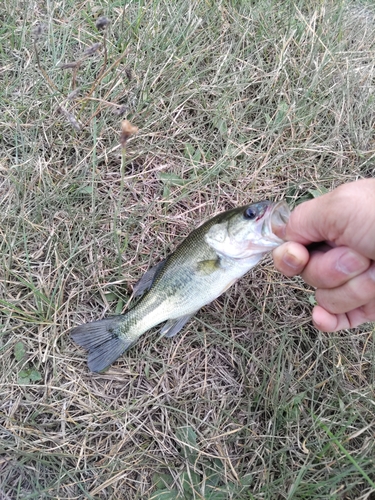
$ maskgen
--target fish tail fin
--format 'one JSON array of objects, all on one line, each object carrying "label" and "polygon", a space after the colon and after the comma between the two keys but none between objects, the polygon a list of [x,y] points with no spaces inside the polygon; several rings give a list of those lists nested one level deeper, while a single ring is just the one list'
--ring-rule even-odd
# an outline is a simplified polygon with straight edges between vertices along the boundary
[{"label": "fish tail fin", "polygon": [[126,338],[121,327],[125,320],[126,315],[122,315],[93,322],[84,324],[77,327],[73,328],[70,334],[73,341],[88,351],[88,367],[93,372],[101,372],[111,365],[117,358],[133,345],[137,338]]}]

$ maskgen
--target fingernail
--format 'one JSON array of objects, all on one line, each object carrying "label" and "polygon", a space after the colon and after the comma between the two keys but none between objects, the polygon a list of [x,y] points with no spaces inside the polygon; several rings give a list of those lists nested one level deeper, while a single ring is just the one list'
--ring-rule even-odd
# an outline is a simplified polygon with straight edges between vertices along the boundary
[{"label": "fingernail", "polygon": [[368,272],[371,280],[375,281],[375,264],[373,264],[369,269]]},{"label": "fingernail", "polygon": [[322,323],[318,320],[318,322],[314,317],[313,319],[313,323],[316,328],[320,330],[321,328]]},{"label": "fingernail", "polygon": [[276,226],[272,228],[273,231],[275,235],[279,237],[281,239],[285,240],[286,230],[286,224],[278,226]]},{"label": "fingernail", "polygon": [[365,269],[368,264],[368,260],[355,253],[348,250],[347,252],[340,256],[336,263],[336,269],[345,274],[351,274]]},{"label": "fingernail", "polygon": [[294,255],[288,252],[286,252],[283,257],[282,259],[284,264],[289,267],[295,270],[300,268],[301,266],[301,261]]}]

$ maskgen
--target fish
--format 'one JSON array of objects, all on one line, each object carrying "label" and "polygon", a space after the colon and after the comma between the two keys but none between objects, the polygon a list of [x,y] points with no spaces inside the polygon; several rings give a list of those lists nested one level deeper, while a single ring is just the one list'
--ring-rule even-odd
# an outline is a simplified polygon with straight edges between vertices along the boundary
[{"label": "fish", "polygon": [[274,233],[287,223],[290,213],[288,206],[284,201],[276,203],[266,200],[239,207],[220,213],[193,230],[171,255],[148,270],[133,288],[133,296],[142,298],[124,314],[110,317],[78,326],[71,330],[71,337],[74,342],[88,351],[88,367],[93,372],[103,372],[126,351],[135,344],[142,334],[159,324],[164,323],[160,331],[160,336],[174,337],[197,312],[200,308],[216,299],[260,261],[265,254],[284,242]]}]

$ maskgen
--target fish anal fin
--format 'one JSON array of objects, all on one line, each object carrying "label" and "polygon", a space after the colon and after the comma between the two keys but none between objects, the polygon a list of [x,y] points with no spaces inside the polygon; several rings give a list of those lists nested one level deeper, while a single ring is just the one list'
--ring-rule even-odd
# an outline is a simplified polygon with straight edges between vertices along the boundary
[{"label": "fish anal fin", "polygon": [[168,320],[164,325],[160,331],[161,336],[164,336],[168,338],[174,337],[196,313],[197,311],[194,312],[194,313],[177,318]]},{"label": "fish anal fin", "polygon": [[157,276],[164,266],[167,259],[164,260],[152,267],[148,269],[142,277],[136,283],[133,288],[133,297],[137,297],[149,290]]}]

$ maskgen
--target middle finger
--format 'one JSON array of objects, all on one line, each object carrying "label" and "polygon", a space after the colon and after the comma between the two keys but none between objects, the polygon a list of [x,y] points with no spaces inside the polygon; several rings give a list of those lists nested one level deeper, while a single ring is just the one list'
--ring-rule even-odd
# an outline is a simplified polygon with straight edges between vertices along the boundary
[{"label": "middle finger", "polygon": [[317,288],[337,288],[356,276],[364,272],[369,268],[372,261],[345,246],[332,248],[325,252],[312,250],[309,261],[302,273],[303,279],[309,284]]}]

